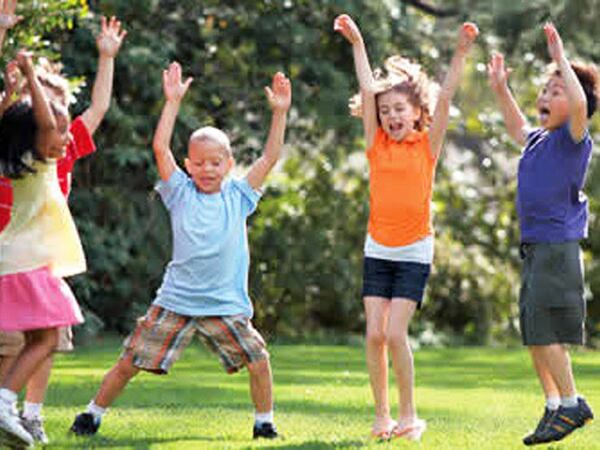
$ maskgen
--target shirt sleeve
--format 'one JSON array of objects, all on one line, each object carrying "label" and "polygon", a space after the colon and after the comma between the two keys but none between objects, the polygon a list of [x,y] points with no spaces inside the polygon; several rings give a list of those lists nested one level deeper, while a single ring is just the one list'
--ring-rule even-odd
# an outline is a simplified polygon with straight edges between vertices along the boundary
[{"label": "shirt sleeve", "polygon": [[378,127],[375,134],[372,145],[368,149],[367,147],[366,155],[369,160],[374,158],[379,148],[384,144],[386,136],[385,133],[381,127]]},{"label": "shirt sleeve", "polygon": [[168,210],[171,211],[179,204],[181,204],[185,194],[189,178],[181,169],[177,168],[170,177],[168,181],[161,180],[156,184],[155,189],[160,195],[163,202]]},{"label": "shirt sleeve", "polygon": [[233,180],[232,185],[235,189],[241,193],[242,211],[246,217],[247,216],[251,215],[256,209],[259,201],[262,196],[262,192],[258,190],[253,189],[245,178],[240,180]]},{"label": "shirt sleeve", "polygon": [[0,177],[0,232],[7,226],[10,220],[11,216],[11,211],[13,200],[13,195],[11,182],[8,178]]},{"label": "shirt sleeve", "polygon": [[539,128],[532,128],[534,129],[530,129],[527,133],[526,140],[526,146],[530,144],[529,143],[543,132],[543,129]]},{"label": "shirt sleeve", "polygon": [[96,148],[94,141],[81,116],[78,116],[71,124],[69,130],[73,138],[72,144],[68,146],[67,151],[71,153],[72,160],[76,160],[89,155],[94,152],[95,152]]}]

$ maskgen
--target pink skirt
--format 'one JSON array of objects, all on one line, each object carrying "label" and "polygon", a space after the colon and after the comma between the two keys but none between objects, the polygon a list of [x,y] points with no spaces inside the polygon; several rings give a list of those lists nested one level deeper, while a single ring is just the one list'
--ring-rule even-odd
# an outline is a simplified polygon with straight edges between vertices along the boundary
[{"label": "pink skirt", "polygon": [[47,267],[30,271],[0,276],[0,331],[25,331],[37,329],[61,327],[79,324],[83,322],[83,316],[74,295],[66,282],[61,278],[54,276]]}]

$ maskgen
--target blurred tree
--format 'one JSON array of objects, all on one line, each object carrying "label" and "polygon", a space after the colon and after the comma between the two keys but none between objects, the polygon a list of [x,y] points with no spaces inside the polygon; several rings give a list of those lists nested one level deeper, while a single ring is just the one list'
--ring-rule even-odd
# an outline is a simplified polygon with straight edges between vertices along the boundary
[{"label": "blurred tree", "polygon": [[[170,227],[162,205],[151,191],[157,178],[150,145],[162,101],[160,73],[170,60],[178,60],[195,80],[180,113],[173,142],[177,159],[182,160],[190,131],[207,123],[222,128],[232,137],[239,174],[262,150],[269,114],[262,90],[277,69],[292,76],[294,93],[286,157],[270,179],[258,211],[250,220],[251,272],[250,281],[258,325],[271,334],[301,337],[326,330],[338,334],[363,331],[361,294],[362,247],[368,212],[367,166],[360,123],[347,115],[347,101],[356,88],[351,50],[332,30],[333,18],[344,11],[355,17],[361,27],[374,67],[396,52],[418,60],[434,77],[441,79],[451,56],[458,28],[464,19],[478,22],[482,33],[455,102],[447,145],[438,169],[434,195],[436,258],[425,307],[414,330],[432,329],[478,344],[516,337],[519,276],[518,233],[514,204],[519,149],[510,142],[486,82],[485,67],[490,50],[504,51],[514,71],[510,81],[517,98],[534,123],[534,102],[548,58],[541,26],[549,18],[557,23],[570,55],[598,62],[600,49],[594,45],[595,19],[600,11],[600,0],[583,0],[576,5],[565,0],[536,0],[513,2],[490,2],[478,0],[243,0],[178,0],[89,0],[89,13],[80,2],[44,2],[59,7],[74,24],[68,33],[50,31],[70,27],[69,19],[54,27],[38,27],[52,44],[46,49],[60,51],[68,75],[89,81],[79,92],[74,114],[85,108],[96,67],[95,35],[100,14],[119,16],[129,33],[116,67],[115,101],[97,137],[98,153],[77,165],[72,203],[90,264],[88,273],[73,280],[78,298],[106,328],[126,332],[152,299],[170,255]],[[591,207],[590,238],[585,244],[590,298],[600,296],[599,227],[600,170],[595,163],[588,178]],[[600,307],[590,303],[590,329],[599,335]],[[31,21],[24,35],[34,35]],[[597,118],[591,130],[598,132]]]}]

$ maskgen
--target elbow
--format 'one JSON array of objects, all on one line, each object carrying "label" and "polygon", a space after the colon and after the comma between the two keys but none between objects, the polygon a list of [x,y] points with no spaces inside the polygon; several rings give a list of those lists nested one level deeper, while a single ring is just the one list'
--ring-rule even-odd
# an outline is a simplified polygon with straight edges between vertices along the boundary
[{"label": "elbow", "polygon": [[579,99],[573,103],[573,104],[571,108],[572,110],[572,114],[574,118],[582,118],[587,119],[588,117],[588,105],[587,100],[584,96],[583,99]]},{"label": "elbow", "polygon": [[453,98],[453,92],[447,89],[442,89],[438,95],[436,107],[443,107],[447,109],[450,107],[452,98]]},{"label": "elbow", "polygon": [[166,147],[162,139],[155,137],[153,140],[152,144],[153,152],[157,154],[162,153],[165,151]]},{"label": "elbow", "polygon": [[274,167],[278,161],[280,156],[280,152],[276,152],[278,153],[275,153],[263,155],[263,160],[266,166],[270,169]]},{"label": "elbow", "polygon": [[95,116],[102,120],[108,111],[110,107],[110,101],[93,101],[90,109],[93,111]]}]

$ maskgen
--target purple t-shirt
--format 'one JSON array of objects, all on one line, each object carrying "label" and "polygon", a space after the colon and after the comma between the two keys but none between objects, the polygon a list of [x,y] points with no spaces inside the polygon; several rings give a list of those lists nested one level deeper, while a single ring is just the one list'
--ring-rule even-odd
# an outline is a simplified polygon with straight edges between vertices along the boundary
[{"label": "purple t-shirt", "polygon": [[592,141],[588,131],[580,142],[576,143],[570,133],[569,124],[565,124],[556,130],[537,129],[528,134],[526,146],[519,161],[518,176],[517,210],[519,217],[522,243],[552,243],[579,240],[587,237],[588,201],[582,190],[592,151]]}]

